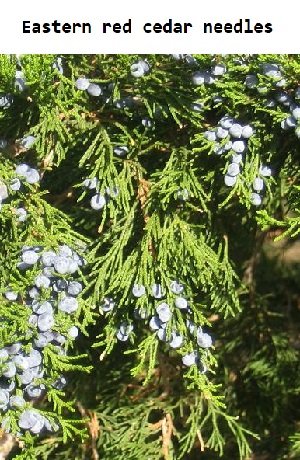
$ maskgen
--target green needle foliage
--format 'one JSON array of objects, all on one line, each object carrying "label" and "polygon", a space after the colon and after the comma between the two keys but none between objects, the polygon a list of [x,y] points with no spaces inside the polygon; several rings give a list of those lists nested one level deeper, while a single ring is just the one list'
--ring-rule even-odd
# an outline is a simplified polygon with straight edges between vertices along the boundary
[{"label": "green needle foliage", "polygon": [[11,459],[137,460],[250,459],[298,458],[300,450],[298,396],[300,387],[299,368],[299,218],[300,59],[298,55],[0,55],[0,387],[1,449]]}]

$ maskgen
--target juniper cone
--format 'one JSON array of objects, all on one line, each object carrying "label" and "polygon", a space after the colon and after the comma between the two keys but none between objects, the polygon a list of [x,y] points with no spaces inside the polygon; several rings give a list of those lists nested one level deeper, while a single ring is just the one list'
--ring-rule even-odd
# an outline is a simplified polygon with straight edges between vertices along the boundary
[{"label": "juniper cone", "polygon": [[10,439],[9,457],[19,460],[48,459],[188,460],[247,459],[282,460],[300,457],[299,366],[299,218],[300,60],[299,55],[188,55],[0,55],[0,400],[1,448]]}]

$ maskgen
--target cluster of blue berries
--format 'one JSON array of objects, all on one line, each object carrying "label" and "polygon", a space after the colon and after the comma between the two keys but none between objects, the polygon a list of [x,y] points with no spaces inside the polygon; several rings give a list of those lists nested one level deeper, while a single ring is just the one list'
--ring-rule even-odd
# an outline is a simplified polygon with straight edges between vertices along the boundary
[{"label": "cluster of blue berries", "polygon": [[[39,183],[40,179],[40,174],[35,168],[31,168],[28,164],[22,163],[17,165],[15,169],[15,177],[12,178],[8,184],[5,184],[4,181],[0,181],[0,210],[4,201],[8,199],[11,193],[17,192],[21,190],[24,185],[29,184],[35,184]],[[15,214],[19,222],[24,222],[27,218],[27,210],[23,207],[19,207],[15,210]],[[34,136],[29,136],[23,139],[24,144],[25,148],[29,148],[29,147],[35,140]]]},{"label": "cluster of blue berries", "polygon": [[[298,138],[300,138],[300,106],[295,103],[295,102],[289,94],[283,91],[280,95],[280,100],[285,106],[289,108],[290,113],[286,118],[281,121],[281,128],[285,130],[291,129],[295,129],[295,133]],[[295,93],[295,99],[300,99],[300,86]]]},{"label": "cluster of blue berries", "polygon": [[83,77],[79,77],[75,82],[75,87],[79,90],[83,91],[87,91],[87,92],[90,96],[97,97],[102,95],[103,91],[100,85],[90,82],[88,78]]},{"label": "cluster of blue berries", "polygon": [[250,197],[251,201],[254,206],[260,206],[262,202],[262,196],[261,194],[265,187],[264,179],[262,178],[266,177],[270,177],[272,175],[272,171],[270,167],[267,165],[261,165],[259,168],[258,174],[253,181],[252,186],[253,190],[250,195]]},{"label": "cluster of blue berries", "polygon": [[[202,328],[194,323],[190,318],[191,311],[188,300],[183,295],[184,288],[183,284],[175,280],[171,282],[169,287],[173,297],[169,303],[163,300],[166,296],[165,291],[159,282],[152,285],[149,293],[156,303],[155,308],[155,314],[149,317],[147,310],[143,308],[135,308],[134,313],[135,319],[142,320],[147,320],[150,329],[155,332],[159,340],[168,344],[170,348],[177,349],[184,348],[186,342],[190,343],[196,341],[197,346],[194,350],[183,355],[182,360],[183,364],[189,367],[194,364],[199,365],[203,372],[205,369],[201,362],[199,348],[206,349],[212,347],[212,337],[207,333],[203,332]],[[187,341],[184,336],[177,331],[172,321],[175,309],[179,310],[186,316],[186,329],[189,335],[189,340]],[[123,321],[116,332],[116,336],[119,341],[127,341],[134,330],[134,324]],[[132,291],[133,297],[138,299],[148,294],[145,286],[141,284],[134,284]],[[116,305],[113,298],[105,298],[101,308],[104,313],[108,313],[115,309]]]},{"label": "cluster of blue berries", "polygon": [[[215,129],[207,130],[204,134],[204,138],[211,142],[214,142],[213,150],[218,155],[222,155],[227,153],[231,154],[230,158],[230,162],[224,177],[224,182],[226,186],[233,187],[236,183],[241,170],[242,165],[244,161],[248,146],[248,139],[254,135],[254,129],[249,125],[243,125],[233,118],[229,116],[223,116]],[[270,177],[272,174],[271,168],[266,165],[261,165],[259,169],[257,177],[253,180],[252,187],[250,194],[250,200],[254,206],[259,206],[262,202],[262,198],[261,193],[265,187],[263,177]]]},{"label": "cluster of blue berries", "polygon": [[[26,89],[26,79],[22,70],[16,70],[15,75],[15,88],[16,88],[18,92],[24,92]],[[4,108],[5,107],[7,108],[11,106],[13,102],[13,95],[10,93],[7,94],[0,97],[0,108]],[[20,68],[21,66],[20,58],[18,62]]]},{"label": "cluster of blue berries", "polygon": [[[9,303],[17,303],[24,302],[28,311],[28,329],[25,334],[24,342],[18,341],[0,350],[1,375],[0,382],[0,410],[4,413],[12,409],[18,413],[18,425],[21,430],[28,430],[35,435],[46,430],[52,431],[58,428],[39,412],[31,407],[31,403],[45,394],[49,385],[57,389],[61,389],[66,385],[66,380],[63,376],[59,376],[53,381],[47,374],[47,368],[44,363],[43,349],[49,345],[59,355],[66,355],[66,346],[69,340],[74,340],[79,334],[78,328],[66,317],[72,317],[73,313],[77,311],[79,305],[77,297],[82,292],[82,284],[76,279],[78,271],[85,262],[81,256],[67,245],[61,245],[57,251],[47,250],[40,246],[23,246],[18,264],[19,271],[30,270],[34,271],[34,280],[23,295],[7,287],[2,294]],[[9,415],[4,420],[2,426],[6,431],[10,433],[10,420]]]},{"label": "cluster of blue berries", "polygon": [[[276,88],[281,88],[285,86],[287,82],[282,73],[282,69],[275,63],[261,63],[261,69],[259,73],[268,79],[272,84]],[[255,74],[248,74],[245,79],[245,84],[247,88],[252,89],[256,89],[259,94],[264,95],[268,94],[268,87],[265,85],[260,83],[259,77]]]},{"label": "cluster of blue berries", "polygon": [[210,84],[214,83],[217,78],[225,74],[227,70],[225,65],[222,63],[215,63],[210,70],[200,71],[195,71],[192,77],[192,79],[193,83],[197,86],[206,84]]},{"label": "cluster of blue berries", "polygon": [[[300,87],[295,89],[294,99],[288,90],[280,89],[286,87],[287,81],[284,77],[282,70],[278,64],[274,63],[263,63],[261,66],[261,74],[269,79],[276,89],[276,91],[265,103],[266,107],[275,109],[278,104],[288,108],[290,113],[281,122],[282,129],[286,130],[294,128],[297,137],[300,138],[300,126],[298,121],[300,118],[300,108],[295,101],[300,99]],[[267,86],[260,84],[258,76],[255,74],[248,74],[245,79],[245,84],[248,89],[256,89],[261,95],[268,95],[269,91]]]},{"label": "cluster of blue berries", "polygon": [[96,193],[92,197],[90,201],[91,208],[95,210],[99,210],[103,209],[106,205],[109,199],[117,197],[119,193],[119,189],[115,186],[107,187],[104,194],[99,192],[99,179],[95,177],[91,179],[89,177],[83,181],[83,186],[88,190],[94,190]]},{"label": "cluster of blue berries", "polygon": [[231,161],[226,172],[224,180],[226,185],[231,187],[235,185],[238,176],[241,170],[241,165],[243,161],[245,153],[247,150],[247,144],[248,140],[254,133],[254,129],[249,125],[243,125],[229,116],[223,116],[216,128],[204,132],[204,138],[211,142],[214,142],[214,152],[218,155],[222,155],[226,153],[231,153]]}]

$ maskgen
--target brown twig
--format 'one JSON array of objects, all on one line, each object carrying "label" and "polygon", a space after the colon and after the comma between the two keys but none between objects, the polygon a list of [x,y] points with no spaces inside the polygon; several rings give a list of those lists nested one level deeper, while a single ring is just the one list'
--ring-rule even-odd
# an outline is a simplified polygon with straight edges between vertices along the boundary
[{"label": "brown twig", "polygon": [[11,451],[17,444],[18,443],[16,438],[9,434],[5,433],[1,429],[0,438],[0,460],[5,460],[8,455],[9,455]]},{"label": "brown twig", "polygon": [[165,414],[164,418],[162,419],[162,423],[161,427],[162,431],[162,452],[165,459],[165,460],[169,460],[169,452],[173,430],[173,422],[170,414]]},{"label": "brown twig", "polygon": [[91,452],[92,458],[92,460],[99,460],[99,454],[98,454],[96,442],[99,436],[100,427],[98,421],[96,414],[96,413],[88,409],[84,408],[80,402],[77,402],[77,406],[79,411],[84,418],[89,417],[90,421],[87,422],[88,429],[90,437],[89,439],[90,443],[89,442],[88,446]]},{"label": "brown twig", "polygon": [[204,452],[205,448],[204,442],[202,436],[200,429],[197,430],[197,435],[200,445],[200,451],[203,452]]}]

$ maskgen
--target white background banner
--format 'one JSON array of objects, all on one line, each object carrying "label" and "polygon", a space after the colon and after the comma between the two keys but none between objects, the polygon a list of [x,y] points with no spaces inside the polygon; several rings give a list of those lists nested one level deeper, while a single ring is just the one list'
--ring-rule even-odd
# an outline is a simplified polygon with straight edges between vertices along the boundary
[{"label": "white background banner", "polygon": [[123,1],[117,0],[104,2],[93,0],[86,2],[75,0],[52,0],[48,2],[33,0],[22,1],[17,0],[5,3],[0,32],[0,52],[5,53],[225,53],[298,53],[300,48],[299,31],[299,3],[295,0],[288,1],[288,13],[284,12],[284,4],[280,3],[277,8],[274,1],[253,0],[249,2],[216,0],[212,2],[196,1],[180,1],[151,0],[151,2]]}]

